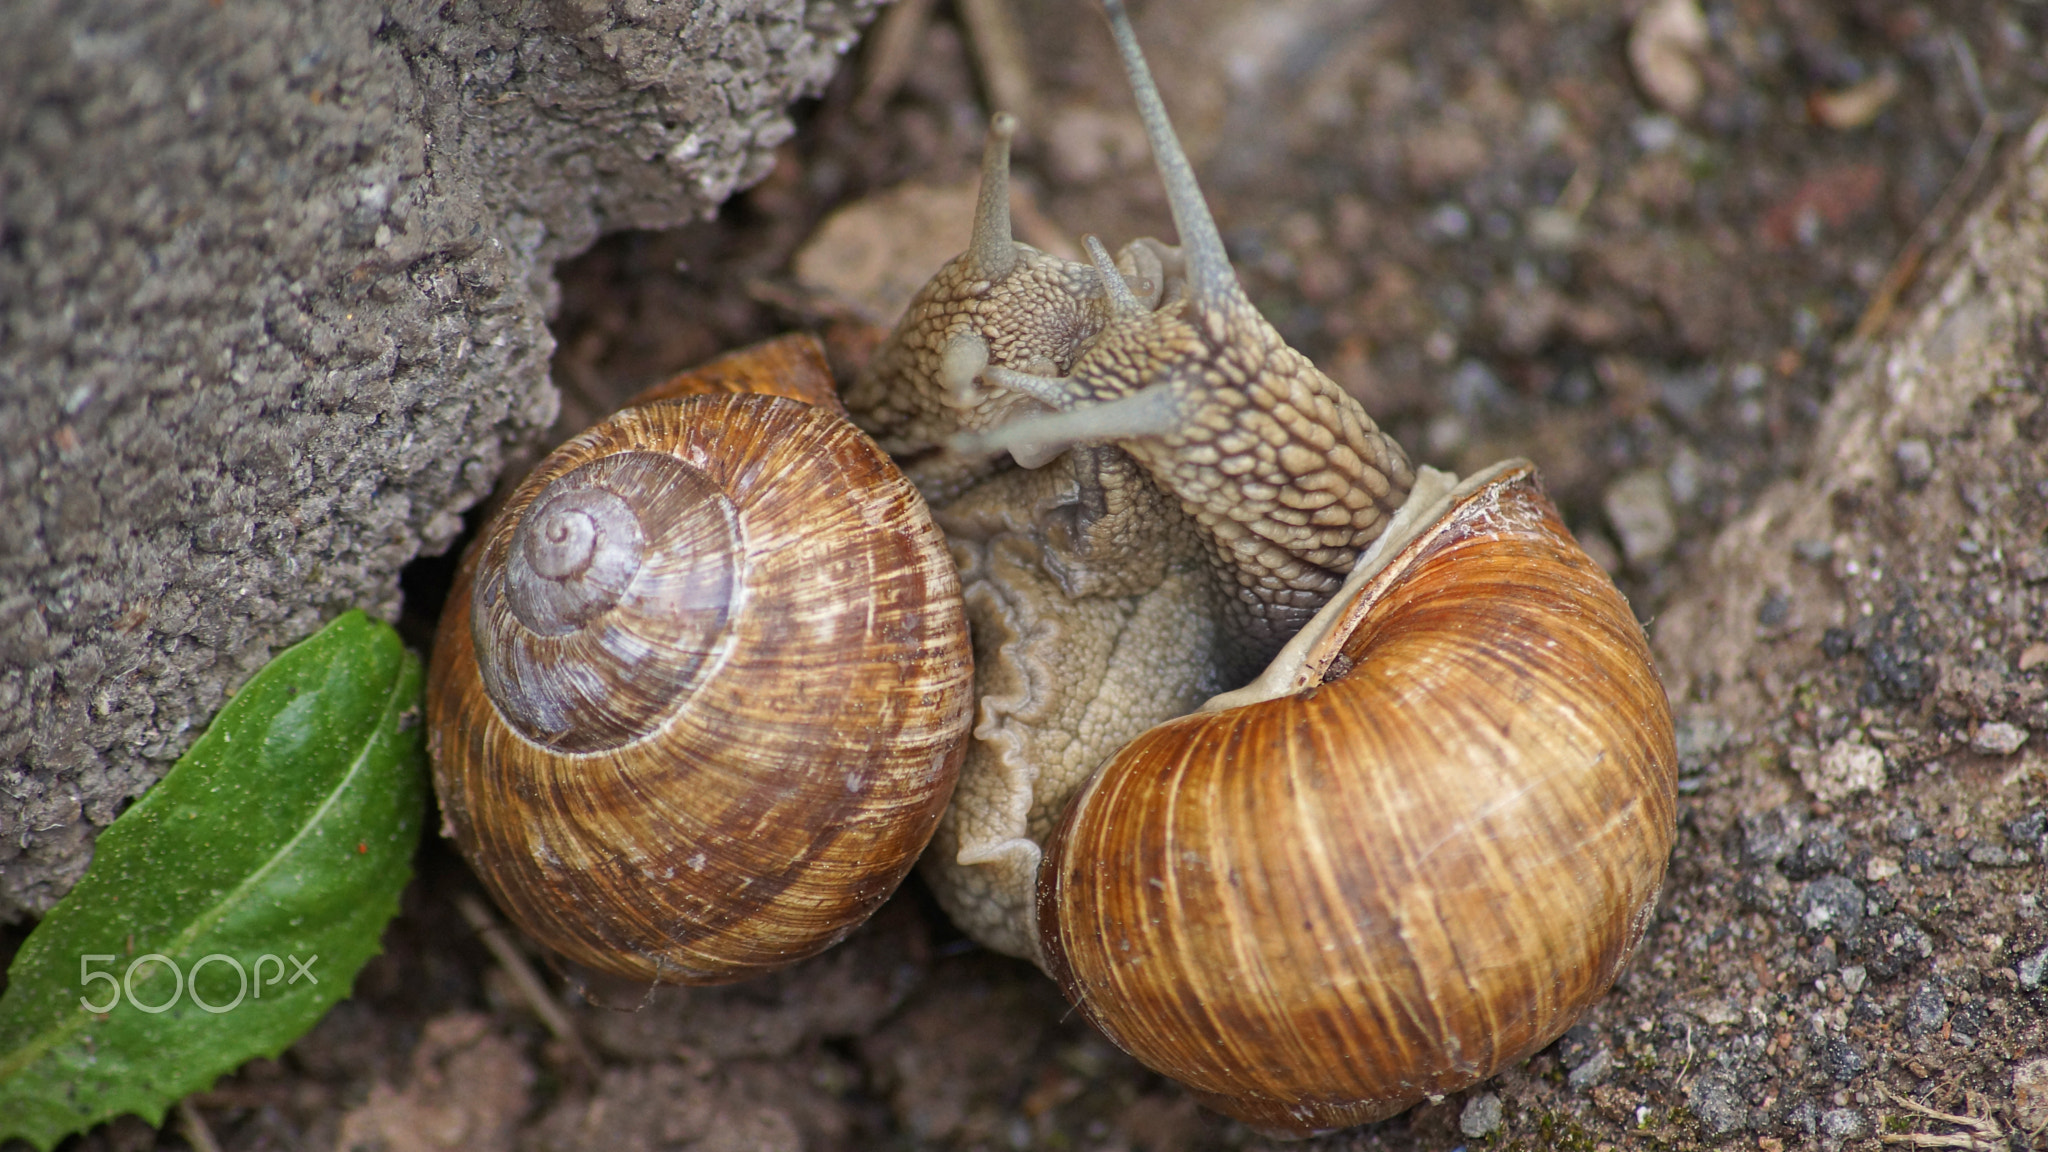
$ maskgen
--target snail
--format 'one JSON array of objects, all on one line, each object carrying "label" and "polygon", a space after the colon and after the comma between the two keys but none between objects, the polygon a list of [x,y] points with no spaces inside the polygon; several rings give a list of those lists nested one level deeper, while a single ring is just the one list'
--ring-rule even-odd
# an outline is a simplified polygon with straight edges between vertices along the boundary
[{"label": "snail", "polygon": [[971,663],[956,572],[922,499],[880,450],[838,412],[820,348],[806,337],[714,364],[653,391],[555,451],[521,483],[468,551],[436,635],[427,699],[429,745],[445,827],[497,901],[529,935],[575,967],[636,982],[720,983],[775,969],[827,948],[863,921],[906,876],[952,792],[970,711]]},{"label": "snail", "polygon": [[[895,703],[815,723],[778,760],[825,764],[823,785],[771,817],[734,790],[711,805],[747,830],[717,832],[628,778],[620,760],[700,725],[651,717],[666,692],[631,681],[493,671],[480,650],[519,620],[543,634],[611,612],[550,594],[522,610],[506,596],[523,548],[525,571],[565,570],[518,517],[551,506],[546,486],[577,475],[618,496],[642,467],[600,464],[614,446],[725,477],[708,459],[793,403],[754,397],[649,401],[575,440],[522,487],[468,558],[437,642],[430,739],[448,823],[479,874],[527,931],[578,962],[641,979],[729,979],[817,950],[873,906],[931,832],[922,868],[940,904],[974,940],[1039,964],[1109,1038],[1215,1107],[1268,1132],[1296,1135],[1359,1124],[1481,1080],[1557,1036],[1606,989],[1644,934],[1674,834],[1675,757],[1669,709],[1639,626],[1616,588],[1571,540],[1526,462],[1510,461],[1465,480],[1414,464],[1353,399],[1280,338],[1246,299],[1144,65],[1121,2],[1105,2],[1182,241],[1137,240],[1113,254],[1091,236],[1088,263],[1063,260],[1013,240],[1007,208],[1009,117],[992,118],[971,245],[927,284],[843,398],[854,423],[903,466],[883,487],[922,492],[938,529],[901,529],[923,542],[908,575],[881,596],[910,648],[869,661],[902,677],[811,671],[799,657],[745,666],[737,649],[699,641],[689,660],[743,677],[732,691],[774,702],[720,719],[772,722],[802,694],[765,678],[800,671],[805,685],[883,682]],[[836,772],[905,827],[875,875],[849,876],[799,847],[805,827],[833,841],[848,820]],[[810,915],[834,899],[753,856],[760,838],[858,890],[852,915]],[[844,767],[850,746],[878,744],[876,715],[911,748],[900,803],[883,769]],[[581,692],[576,706],[492,695],[509,685]],[[942,765],[958,759],[959,783],[932,833]],[[627,586],[596,548],[587,567],[607,590]],[[718,430],[676,449],[685,410]],[[746,939],[756,914],[779,924],[771,944]],[[713,741],[723,751],[753,742],[738,723]],[[618,712],[601,698],[616,685],[631,706]]]},{"label": "snail", "polygon": [[[1511,460],[1464,481],[1412,463],[1351,398],[1282,340],[1244,296],[1142,59],[1122,3],[1105,2],[1182,242],[1139,241],[1114,256],[1090,237],[1090,263],[1065,262],[1010,239],[1006,203],[1008,123],[993,122],[971,247],[930,281],[845,399],[856,420],[909,466],[955,546],[976,651],[977,720],[957,791],[922,866],[941,905],[978,942],[1037,962],[1110,1039],[1216,1108],[1272,1134],[1301,1135],[1363,1123],[1482,1080],[1561,1034],[1611,983],[1646,931],[1675,831],[1675,755],[1669,707],[1640,628],[1620,593],[1566,531],[1526,462]],[[1271,660],[1252,686],[1228,690]]]}]

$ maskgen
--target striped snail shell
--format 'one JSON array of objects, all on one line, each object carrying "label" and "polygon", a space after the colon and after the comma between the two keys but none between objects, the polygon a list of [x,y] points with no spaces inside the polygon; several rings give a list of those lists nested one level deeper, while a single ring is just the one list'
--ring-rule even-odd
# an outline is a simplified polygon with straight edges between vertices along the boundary
[{"label": "striped snail shell", "polygon": [[[428,690],[430,745],[446,826],[485,885],[524,931],[573,964],[629,980],[716,984],[770,970],[821,951],[861,923],[896,887],[926,843],[953,788],[970,712],[971,661],[956,572],[922,499],[870,439],[829,409],[773,395],[729,394],[650,399],[628,408],[557,449],[518,487],[466,556],[442,620]],[[806,369],[829,380],[812,343]],[[761,355],[788,359],[786,344]]]},{"label": "striped snail shell", "polygon": [[1646,930],[1674,836],[1675,756],[1669,711],[1640,628],[1615,588],[1574,543],[1523,461],[1466,482],[1413,536],[1375,554],[1262,683],[1199,713],[1151,729],[1110,759],[1068,807],[1039,872],[1039,925],[1043,962],[1073,1002],[1120,1047],[1192,1088],[1207,1104],[1270,1132],[1299,1135],[1372,1121],[1488,1077],[1557,1037],[1608,987]]}]

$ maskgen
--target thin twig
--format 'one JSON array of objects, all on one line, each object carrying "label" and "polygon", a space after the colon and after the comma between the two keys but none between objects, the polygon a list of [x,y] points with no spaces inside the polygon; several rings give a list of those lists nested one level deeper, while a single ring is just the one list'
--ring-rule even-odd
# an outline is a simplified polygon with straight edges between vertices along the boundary
[{"label": "thin twig", "polygon": [[196,1152],[222,1152],[222,1148],[196,1105],[188,1097],[180,1100],[177,1110],[183,1135]]},{"label": "thin twig", "polygon": [[1916,229],[1880,283],[1843,348],[1857,350],[1878,334],[1889,320],[1903,294],[1919,275],[1928,252],[1944,237],[1961,207],[1968,201],[1982,177],[2004,128],[2001,116],[1985,116],[1963,164],[1934,207]]},{"label": "thin twig", "polygon": [[990,112],[1010,112],[1018,118],[1025,132],[1033,129],[1037,102],[1034,82],[1023,40],[1008,0],[955,0],[955,6],[967,29],[978,72],[982,80]]},{"label": "thin twig", "polygon": [[1952,28],[1948,32],[1949,44],[1957,59],[1963,78],[1964,88],[1981,120],[1990,119],[1993,115],[1974,53],[1967,39],[1958,31]]},{"label": "thin twig", "polygon": [[875,121],[884,107],[905,81],[918,58],[935,0],[899,0],[884,11],[867,39],[868,46],[862,61],[859,88],[853,107],[856,119],[864,123]]},{"label": "thin twig", "polygon": [[517,945],[484,904],[471,893],[463,892],[455,895],[455,904],[461,914],[506,972],[528,1005],[553,1035],[563,1042],[573,1056],[586,1070],[595,1071],[597,1063],[583,1041],[572,1019],[553,996],[540,976]]},{"label": "thin twig", "polygon": [[1881,1137],[1883,1143],[1910,1145],[1917,1148],[1950,1148],[1963,1149],[1967,1152],[2005,1152],[2004,1130],[1993,1118],[1968,1115],[1956,1115],[1940,1112],[1880,1085],[1882,1094],[1898,1105],[1929,1119],[1970,1129],[1968,1134],[1932,1134],[1926,1133],[1886,1134]]}]

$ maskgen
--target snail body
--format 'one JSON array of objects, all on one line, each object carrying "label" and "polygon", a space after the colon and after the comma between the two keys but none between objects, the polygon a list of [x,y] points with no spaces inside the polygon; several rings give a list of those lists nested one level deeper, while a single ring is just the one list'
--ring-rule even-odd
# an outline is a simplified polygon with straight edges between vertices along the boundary
[{"label": "snail body", "polygon": [[841,416],[794,399],[741,393],[655,400],[630,407],[559,448],[519,486],[464,559],[437,637],[427,700],[430,747],[447,828],[498,903],[533,937],[575,965],[637,982],[718,983],[773,969],[822,950],[856,927],[895,888],[927,841],[953,788],[970,708],[971,661],[954,567],[920,497],[880,450]]}]

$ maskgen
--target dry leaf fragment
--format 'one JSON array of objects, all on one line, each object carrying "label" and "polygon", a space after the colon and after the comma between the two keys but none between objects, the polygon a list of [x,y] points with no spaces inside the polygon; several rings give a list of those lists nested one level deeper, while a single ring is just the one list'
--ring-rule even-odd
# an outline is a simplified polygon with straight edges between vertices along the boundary
[{"label": "dry leaf fragment", "polygon": [[1627,49],[1632,70],[1639,85],[1652,100],[1665,110],[1681,116],[1694,112],[1704,95],[1705,83],[1698,59],[1708,46],[1710,29],[1696,0],[1656,0],[1638,15],[1630,31]]},{"label": "dry leaf fragment", "polygon": [[1828,92],[1816,92],[1807,99],[1809,113],[1816,122],[1835,130],[1847,130],[1862,127],[1872,122],[1900,92],[1900,82],[1896,73],[1885,70],[1870,78],[1846,88]]}]

